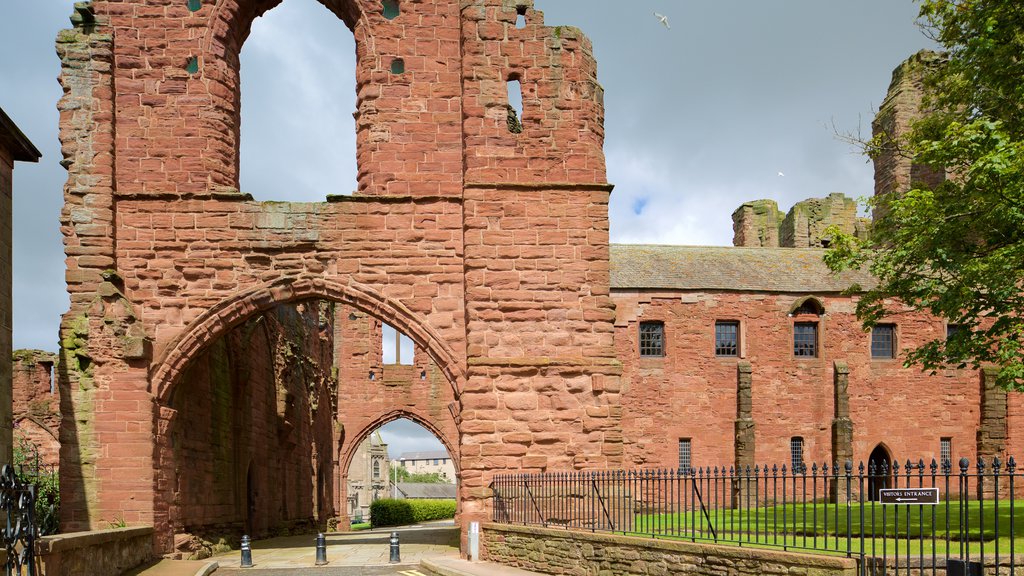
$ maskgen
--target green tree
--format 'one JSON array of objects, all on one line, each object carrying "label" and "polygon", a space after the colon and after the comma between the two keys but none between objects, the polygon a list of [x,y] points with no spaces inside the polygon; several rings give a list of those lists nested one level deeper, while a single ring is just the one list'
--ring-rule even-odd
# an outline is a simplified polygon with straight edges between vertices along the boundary
[{"label": "green tree", "polygon": [[400,465],[394,466],[389,464],[389,473],[392,474],[391,478],[397,479],[397,482],[406,483],[450,483],[452,481],[439,473],[412,473],[405,467]]},{"label": "green tree", "polygon": [[891,312],[890,298],[942,318],[959,327],[949,338],[931,341],[910,352],[906,361],[933,370],[948,366],[967,367],[990,363],[999,366],[999,382],[1006,388],[1024,389],[1024,194],[1024,54],[1024,5],[1018,0],[922,0],[919,21],[925,32],[945,49],[945,62],[927,73],[923,109],[928,112],[906,134],[896,138],[878,135],[865,146],[870,154],[896,150],[913,158],[915,163],[948,176],[938,183],[911,182],[911,190],[900,190],[871,199],[876,216],[871,239],[864,242],[836,231],[826,261],[833,270],[867,267],[879,282],[862,293],[856,311],[868,328]]}]

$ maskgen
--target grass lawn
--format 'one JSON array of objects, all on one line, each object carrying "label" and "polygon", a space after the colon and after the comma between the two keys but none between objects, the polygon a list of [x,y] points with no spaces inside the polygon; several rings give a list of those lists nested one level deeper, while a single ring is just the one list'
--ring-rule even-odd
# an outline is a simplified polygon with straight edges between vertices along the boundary
[{"label": "grass lawn", "polygon": [[[865,504],[862,518],[860,505],[851,506],[819,503],[778,506],[738,510],[709,510],[708,515],[717,538],[713,537],[704,513],[650,514],[636,515],[629,534],[689,540],[712,541],[828,551],[859,552],[862,546],[867,554],[877,556],[909,555],[916,557],[944,556],[947,551],[956,556],[960,555],[962,533],[965,547],[972,557],[977,557],[983,552],[991,558],[998,548],[1000,555],[1007,558],[1012,550],[1024,560],[1024,500],[1012,502],[1013,521],[1011,526],[1011,501],[999,501],[998,510],[993,501],[969,502],[964,514],[966,530],[961,529],[961,512],[958,502],[942,503],[936,506],[885,506],[878,504]],[[1000,538],[996,539],[997,528]]]}]

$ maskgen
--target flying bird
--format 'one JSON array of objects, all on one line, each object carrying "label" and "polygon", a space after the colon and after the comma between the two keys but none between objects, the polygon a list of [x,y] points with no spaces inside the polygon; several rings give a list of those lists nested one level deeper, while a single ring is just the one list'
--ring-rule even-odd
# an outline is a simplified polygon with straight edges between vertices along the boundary
[{"label": "flying bird", "polygon": [[654,14],[661,24],[662,24],[668,29],[670,29],[670,26],[668,22],[668,17],[664,15],[654,12]]},{"label": "flying bird", "polygon": [[778,174],[779,177],[783,177],[786,175],[783,172],[779,171]]}]

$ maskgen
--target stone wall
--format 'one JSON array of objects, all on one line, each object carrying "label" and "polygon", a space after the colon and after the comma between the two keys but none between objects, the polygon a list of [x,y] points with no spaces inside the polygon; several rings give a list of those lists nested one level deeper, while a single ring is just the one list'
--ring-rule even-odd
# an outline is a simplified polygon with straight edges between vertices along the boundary
[{"label": "stone wall", "polygon": [[555,575],[596,576],[611,574],[618,576],[646,576],[652,574],[692,575],[723,574],[746,576],[803,574],[809,576],[854,576],[857,572],[856,560],[830,556],[822,556],[674,541],[646,539],[613,535],[494,524],[486,524],[481,527],[483,557],[492,562]]},{"label": "stone wall", "polygon": [[[22,439],[27,440],[38,451],[39,465],[56,467],[59,463],[59,430],[61,417],[56,384],[53,379],[53,372],[57,359],[57,355],[49,352],[34,350],[18,350],[13,353],[13,409],[15,428],[15,443]],[[27,461],[27,465],[32,466],[35,461]]]},{"label": "stone wall", "polygon": [[856,201],[839,193],[834,193],[824,198],[813,198],[799,202],[793,206],[780,225],[780,247],[811,248],[827,247],[829,240],[826,230],[831,226],[836,226],[843,232],[861,237],[867,235],[868,223],[857,216],[858,205]]},{"label": "stone wall", "polygon": [[756,247],[778,247],[780,226],[786,214],[779,210],[776,201],[768,199],[746,202],[734,211],[732,215],[734,234],[733,244],[737,246]]},{"label": "stone wall", "polygon": [[859,217],[857,202],[839,193],[833,193],[823,198],[811,198],[797,203],[785,214],[778,210],[776,202],[772,200],[757,200],[744,203],[733,214],[734,246],[757,247],[817,248],[827,247],[829,240],[826,230],[831,226],[837,226],[841,231],[865,239],[870,233],[870,223],[868,219]]},{"label": "stone wall", "polygon": [[88,532],[70,533],[42,537],[37,542],[37,550],[42,562],[44,573],[48,576],[119,576],[153,558],[153,537],[154,531],[152,527],[134,527],[132,528],[114,528]]},{"label": "stone wall", "polygon": [[934,183],[945,175],[936,173],[926,167],[915,164],[910,156],[902,149],[899,140],[910,128],[913,121],[921,117],[921,104],[923,97],[924,78],[930,68],[941,65],[944,57],[934,52],[922,50],[895,68],[887,94],[872,124],[873,136],[882,140],[884,144],[879,153],[873,156],[875,180],[875,196],[908,190],[915,181]]},{"label": "stone wall", "polygon": [[[790,314],[803,295],[720,291],[665,291],[613,292],[617,310],[616,339],[618,355],[624,365],[622,405],[627,467],[678,467],[678,439],[691,437],[693,466],[722,466],[736,462],[735,444],[736,422],[748,418],[737,413],[737,369],[749,362],[751,415],[746,423],[753,428],[753,447],[747,446],[743,459],[763,464],[790,464],[790,438],[803,437],[806,464],[833,460],[832,420],[848,418],[835,410],[836,361],[848,366],[848,416],[852,429],[851,455],[855,463],[866,460],[877,445],[884,444],[894,458],[939,459],[940,438],[951,438],[955,456],[973,460],[979,455],[975,434],[982,419],[982,401],[977,370],[946,370],[934,375],[902,366],[902,360],[871,358],[869,333],[864,332],[854,313],[854,300],[837,294],[818,296],[826,311],[819,321],[819,357],[812,358],[793,357],[793,323],[800,319]],[[891,317],[897,328],[897,347],[905,350],[946,334],[942,320],[906,311]],[[642,321],[664,321],[666,348],[664,357],[639,357],[638,324]],[[717,357],[714,350],[716,319],[740,322],[740,351],[738,357]]]}]

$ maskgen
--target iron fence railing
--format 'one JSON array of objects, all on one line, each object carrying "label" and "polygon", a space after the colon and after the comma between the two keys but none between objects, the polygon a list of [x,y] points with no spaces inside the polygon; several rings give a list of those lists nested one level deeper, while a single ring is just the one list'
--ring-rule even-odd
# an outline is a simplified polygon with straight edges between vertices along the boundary
[{"label": "iron fence railing", "polygon": [[37,576],[35,549],[37,534],[34,515],[35,499],[35,486],[19,480],[12,466],[4,465],[0,471],[0,512],[3,516],[2,533],[7,556],[3,569],[6,576]]},{"label": "iron fence railing", "polygon": [[659,469],[500,475],[493,480],[493,522],[541,526],[749,546],[762,546],[809,552],[840,553],[859,560],[860,574],[947,574],[963,568],[966,575],[983,566],[986,574],[1015,574],[1024,553],[1024,483],[1012,456],[1007,462],[960,459],[955,468],[948,462],[882,462],[811,465],[697,468],[685,470]]}]

